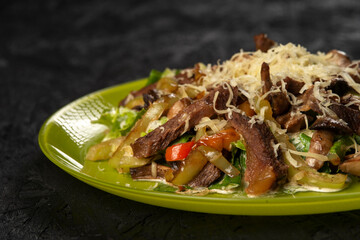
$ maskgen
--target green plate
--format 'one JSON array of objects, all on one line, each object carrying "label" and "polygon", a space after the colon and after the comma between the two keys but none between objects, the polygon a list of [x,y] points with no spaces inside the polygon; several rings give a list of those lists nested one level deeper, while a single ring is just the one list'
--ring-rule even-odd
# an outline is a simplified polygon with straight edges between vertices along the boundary
[{"label": "green plate", "polygon": [[170,192],[161,192],[152,190],[160,183],[155,182],[133,181],[129,175],[119,174],[108,166],[107,161],[95,162],[84,161],[84,157],[89,146],[101,140],[106,127],[96,124],[91,124],[91,120],[97,119],[104,108],[117,105],[131,90],[138,89],[144,86],[146,79],[133,82],[101,90],[83,97],[64,107],[51,116],[43,125],[39,133],[39,144],[45,155],[55,164],[73,176],[86,183],[97,188],[122,197],[149,204],[170,208],[192,211],[209,213],[243,215],[289,215],[323,213],[360,209],[360,185],[358,181],[352,183],[350,187],[340,192],[332,193],[301,192],[293,195],[280,194],[273,196],[254,198],[249,198],[241,194],[210,194],[202,196],[186,195]]}]

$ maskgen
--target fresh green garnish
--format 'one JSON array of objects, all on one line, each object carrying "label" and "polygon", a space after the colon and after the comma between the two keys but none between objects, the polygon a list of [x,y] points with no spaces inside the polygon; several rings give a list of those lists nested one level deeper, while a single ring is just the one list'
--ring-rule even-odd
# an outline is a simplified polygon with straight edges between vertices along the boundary
[{"label": "fresh green garnish", "polygon": [[335,154],[341,159],[343,159],[345,156],[348,149],[348,146],[350,146],[354,144],[350,137],[348,136],[342,136],[344,137],[340,137],[337,141],[336,140],[331,148],[330,147],[329,154]]},{"label": "fresh green garnish", "polygon": [[156,82],[161,78],[162,74],[163,73],[157,70],[152,70],[149,75],[146,85],[147,86],[152,84]]},{"label": "fresh green garnish", "polygon": [[246,149],[244,143],[240,140],[239,140],[235,142],[232,142],[232,145],[235,147],[244,151],[246,151]]},{"label": "fresh green garnish", "polygon": [[91,122],[106,125],[109,129],[109,133],[105,137],[105,139],[110,139],[115,138],[121,136],[125,136],[129,132],[136,122],[146,112],[145,108],[139,111],[132,110],[124,107],[114,108],[104,110],[99,119]]},{"label": "fresh green garnish", "polygon": [[146,85],[147,86],[157,82],[160,78],[165,77],[173,77],[180,72],[178,71],[180,70],[172,70],[168,68],[167,68],[162,72],[154,69],[150,72]]},{"label": "fresh green garnish", "polygon": [[297,151],[304,152],[308,152],[309,150],[311,139],[312,138],[304,133],[301,133],[297,139],[294,138],[290,140],[291,142],[295,147]]}]

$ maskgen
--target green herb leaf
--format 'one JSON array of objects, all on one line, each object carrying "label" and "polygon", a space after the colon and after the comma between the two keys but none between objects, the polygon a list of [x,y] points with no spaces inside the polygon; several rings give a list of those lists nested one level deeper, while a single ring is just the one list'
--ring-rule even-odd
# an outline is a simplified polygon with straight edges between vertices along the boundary
[{"label": "green herb leaf", "polygon": [[165,77],[173,77],[179,72],[178,70],[174,70],[167,68],[162,72],[159,71],[154,69],[150,72],[146,85],[147,86],[157,82],[160,78]]},{"label": "green herb leaf", "polygon": [[232,145],[235,147],[244,151],[246,151],[246,149],[244,143],[240,140],[239,140],[235,142],[232,142]]},{"label": "green herb leaf", "polygon": [[309,150],[311,139],[311,137],[303,133],[301,133],[297,139],[294,138],[289,141],[295,146],[295,147],[297,151],[304,152],[308,152]]},{"label": "green herb leaf", "polygon": [[150,85],[156,82],[161,78],[162,74],[162,72],[153,69],[150,73],[147,81],[146,86]]},{"label": "green herb leaf", "polygon": [[334,142],[333,146],[330,148],[329,153],[332,154],[337,154],[337,156],[341,159],[343,159],[345,156],[348,149],[348,146],[350,146],[354,143],[353,142],[349,136],[344,136],[338,139],[338,140]]},{"label": "green herb leaf", "polygon": [[115,138],[121,136],[125,136],[132,128],[138,119],[144,114],[146,110],[142,109],[141,111],[137,111],[133,110],[124,107],[105,109],[98,120],[92,121],[94,123],[102,124],[108,127],[110,131],[106,136],[105,139]]}]

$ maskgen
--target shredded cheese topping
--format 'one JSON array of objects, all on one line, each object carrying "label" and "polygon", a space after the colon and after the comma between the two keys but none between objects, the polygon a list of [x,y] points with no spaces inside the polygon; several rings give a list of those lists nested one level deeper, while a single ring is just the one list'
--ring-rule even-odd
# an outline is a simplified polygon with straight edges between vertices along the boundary
[{"label": "shredded cheese topping", "polygon": [[208,127],[215,133],[216,133],[223,129],[227,125],[227,121],[223,119],[222,120],[216,119],[211,119],[207,117],[203,117],[200,121],[195,127],[195,131],[197,131],[202,128],[204,127]]},{"label": "shredded cheese topping", "polygon": [[[255,109],[258,103],[253,100],[266,97],[261,94],[262,83],[261,80],[261,66],[264,61],[269,65],[272,82],[274,86],[280,81],[283,90],[285,85],[284,79],[288,77],[305,84],[299,93],[303,93],[314,85],[314,96],[319,101],[321,109],[324,113],[332,115],[328,108],[330,104],[329,96],[332,96],[339,101],[339,96],[329,91],[320,91],[330,85],[332,79],[340,76],[353,88],[360,94],[360,84],[356,83],[352,76],[360,77],[357,69],[359,64],[349,67],[345,67],[337,65],[331,59],[332,54],[326,54],[319,52],[315,54],[310,53],[304,47],[290,43],[284,45],[279,45],[270,49],[265,53],[259,50],[255,52],[245,52],[242,50],[238,53],[232,56],[231,59],[218,64],[215,68],[209,64],[203,71],[205,74],[201,86],[186,84],[187,87],[195,88],[200,91],[205,91],[211,86],[217,86],[221,84],[227,87],[229,85],[233,87],[238,86],[240,93],[248,98],[253,109]],[[227,104],[228,110],[217,110],[218,113],[226,113],[230,114],[237,109],[232,106],[228,106],[231,100],[229,97]],[[296,105],[301,102],[289,93],[291,105]],[[268,94],[281,91],[279,87],[274,87],[267,93]],[[261,114],[258,120],[263,121]],[[214,101],[218,98],[216,94]]]}]

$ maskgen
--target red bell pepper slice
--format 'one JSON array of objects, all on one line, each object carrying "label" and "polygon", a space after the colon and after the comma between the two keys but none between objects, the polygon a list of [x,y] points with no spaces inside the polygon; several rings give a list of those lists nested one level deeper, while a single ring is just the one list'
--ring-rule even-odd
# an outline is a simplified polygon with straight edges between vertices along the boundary
[{"label": "red bell pepper slice", "polygon": [[222,130],[215,134],[214,135],[202,137],[196,144],[198,146],[204,145],[213,148],[218,151],[221,152],[223,148],[224,148],[229,151],[231,150],[231,143],[238,140],[240,137],[238,133],[233,128],[229,128],[229,129]]},{"label": "red bell pepper slice", "polygon": [[171,146],[166,149],[165,157],[166,161],[176,161],[183,160],[187,157],[195,143],[196,142],[191,141],[186,143],[182,143],[176,144]]}]

